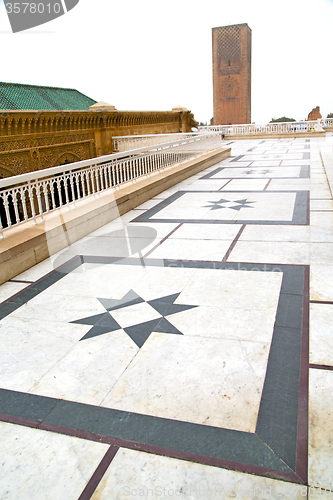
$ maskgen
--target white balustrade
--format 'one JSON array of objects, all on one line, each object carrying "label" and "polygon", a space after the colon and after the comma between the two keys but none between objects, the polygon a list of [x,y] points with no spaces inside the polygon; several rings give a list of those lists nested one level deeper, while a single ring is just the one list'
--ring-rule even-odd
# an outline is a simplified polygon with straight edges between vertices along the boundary
[{"label": "white balustrade", "polygon": [[138,148],[147,147],[159,144],[177,141],[185,138],[189,138],[198,134],[194,133],[171,133],[169,134],[157,134],[143,135],[121,136],[116,136],[112,138],[113,146],[113,150],[116,152],[122,152],[127,151]]},{"label": "white balustrade", "polygon": [[332,128],[333,126],[333,118],[324,118],[326,119],[322,119],[322,125],[325,129],[325,127],[329,127]]},{"label": "white balustrade", "polygon": [[[43,219],[43,215],[66,205],[69,207],[77,201],[99,193],[108,189],[116,189],[122,184],[130,181],[135,182],[136,178],[161,170],[222,146],[220,134],[212,133],[200,134],[190,134],[181,140],[164,143],[100,157],[7,178],[0,180],[0,231],[3,236],[3,230],[23,223],[28,220],[36,220],[37,216]],[[155,140],[151,136],[149,140]]]},{"label": "white balustrade", "polygon": [[324,127],[333,127],[333,119],[320,119],[322,120],[307,121],[283,122],[252,124],[219,125],[207,126],[199,126],[199,133],[216,132],[223,133],[227,136],[247,135],[270,134],[294,133],[309,132],[320,130]]}]

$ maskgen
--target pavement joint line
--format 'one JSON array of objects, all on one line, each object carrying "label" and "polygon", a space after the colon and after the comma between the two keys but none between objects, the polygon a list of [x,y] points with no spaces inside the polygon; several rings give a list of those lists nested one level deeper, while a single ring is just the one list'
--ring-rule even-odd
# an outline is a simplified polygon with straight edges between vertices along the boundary
[{"label": "pavement joint line", "polygon": [[239,230],[233,241],[230,246],[223,258],[222,257],[222,262],[226,262],[229,256],[233,250],[238,241],[246,226],[246,224],[243,224]]},{"label": "pavement joint line", "polygon": [[93,474],[87,484],[83,491],[77,500],[90,500],[92,496],[96,490],[99,484],[116,455],[119,450],[119,448],[115,446],[111,445]]},{"label": "pavement joint line", "polygon": [[309,366],[310,369],[315,369],[324,370],[333,371],[333,366],[327,365],[316,364],[314,363],[310,363]]}]

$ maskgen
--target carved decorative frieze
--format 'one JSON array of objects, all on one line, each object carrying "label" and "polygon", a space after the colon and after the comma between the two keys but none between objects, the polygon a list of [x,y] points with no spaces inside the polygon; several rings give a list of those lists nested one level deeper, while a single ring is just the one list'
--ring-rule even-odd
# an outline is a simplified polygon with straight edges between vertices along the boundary
[{"label": "carved decorative frieze", "polygon": [[188,110],[176,112],[172,111],[153,112],[129,111],[99,112],[91,111],[7,111],[0,113],[0,176],[15,175],[26,172],[47,168],[70,161],[75,161],[92,158],[98,155],[112,153],[112,137],[117,135],[154,134],[158,133],[187,132],[198,125],[193,116]]}]

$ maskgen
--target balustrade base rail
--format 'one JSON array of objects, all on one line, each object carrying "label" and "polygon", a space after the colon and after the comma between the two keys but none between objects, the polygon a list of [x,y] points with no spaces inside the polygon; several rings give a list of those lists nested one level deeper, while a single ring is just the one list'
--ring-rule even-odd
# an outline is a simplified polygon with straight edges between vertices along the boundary
[{"label": "balustrade base rail", "polygon": [[198,127],[201,133],[214,132],[218,132],[227,136],[259,135],[264,134],[272,134],[305,133],[324,132],[326,128],[333,128],[333,119],[321,119],[313,121],[278,122],[272,123],[250,124],[222,125],[202,126]]},{"label": "balustrade base rail", "polygon": [[191,134],[183,139],[101,157],[12,177],[0,180],[0,228],[3,236],[5,230],[52,211],[108,189],[115,189],[123,183],[134,181],[139,177],[160,171],[189,159],[218,148],[221,146],[221,136],[217,133],[208,133],[206,134]]}]

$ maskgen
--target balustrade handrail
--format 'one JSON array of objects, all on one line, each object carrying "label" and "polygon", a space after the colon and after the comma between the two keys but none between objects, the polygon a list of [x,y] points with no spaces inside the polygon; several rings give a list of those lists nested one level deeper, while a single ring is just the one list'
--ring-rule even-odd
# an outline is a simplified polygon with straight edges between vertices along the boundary
[{"label": "balustrade handrail", "polygon": [[57,209],[111,188],[115,188],[125,182],[134,181],[136,178],[156,172],[212,150],[216,149],[221,146],[221,137],[219,133],[211,133],[204,134],[198,134],[179,140],[112,154],[11,177],[0,180],[0,231],[22,223]]},{"label": "balustrade handrail", "polygon": [[152,134],[141,135],[119,136],[113,136],[112,141],[114,151],[122,152],[133,149],[138,143],[145,147],[150,146],[161,143],[167,142],[171,142],[185,138],[189,138],[197,135],[197,132],[181,133]]},{"label": "balustrade handrail", "polygon": [[[134,149],[127,151],[101,156],[94,158],[66,164],[58,166],[17,175],[4,178],[5,179],[0,179],[0,189],[32,180],[42,179],[44,177],[48,177],[65,171],[78,170],[78,169],[93,165],[97,166],[99,164],[112,160],[120,159],[124,157],[133,156],[141,153],[174,147],[188,143],[190,143],[185,138],[181,140],[158,144]],[[201,140],[202,136],[197,133],[192,136]],[[205,136],[211,136],[212,132],[208,132]]]},{"label": "balustrade handrail", "polygon": [[329,126],[333,126],[333,119],[329,119],[312,120],[302,120],[291,122],[279,122],[243,124],[219,125],[199,126],[199,132],[203,133],[211,131],[220,132],[224,131],[225,135],[238,135],[253,134],[281,132],[287,131],[288,132],[300,132],[309,131],[309,132],[322,130],[322,127]]},{"label": "balustrade handrail", "polygon": [[127,139],[144,138],[148,138],[169,137],[167,136],[173,137],[178,136],[189,137],[193,136],[193,137],[198,135],[198,132],[181,132],[177,133],[168,133],[152,134],[148,134],[136,135],[138,134],[133,135],[117,136],[113,136],[113,139],[117,140],[118,139]]}]

